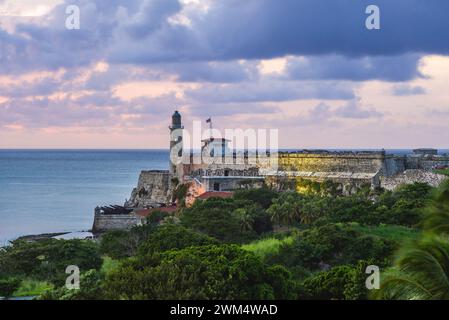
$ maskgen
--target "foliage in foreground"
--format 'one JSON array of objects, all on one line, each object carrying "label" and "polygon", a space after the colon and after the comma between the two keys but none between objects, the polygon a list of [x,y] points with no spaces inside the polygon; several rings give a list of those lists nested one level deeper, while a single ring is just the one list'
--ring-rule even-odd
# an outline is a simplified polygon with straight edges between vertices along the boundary
[{"label": "foliage in foreground", "polygon": [[12,246],[4,248],[0,251],[0,269],[4,275],[11,277],[28,278],[36,280],[48,281],[56,285],[60,285],[64,283],[67,276],[65,272],[68,265],[77,265],[81,270],[100,269],[102,261],[97,244],[90,241],[78,240],[60,240],[50,239],[33,242],[17,242]]},{"label": "foliage in foreground", "polygon": [[[447,288],[437,284],[447,280],[448,261],[449,188],[440,188],[430,203],[432,187],[422,184],[404,186],[393,192],[363,190],[355,195],[344,197],[330,184],[322,186],[312,184],[306,186],[310,193],[276,192],[266,188],[239,190],[232,199],[212,199],[196,202],[193,207],[181,209],[179,223],[166,223],[160,226],[159,215],[147,225],[128,230],[105,233],[99,244],[76,240],[56,240],[31,243],[18,243],[0,253],[0,270],[7,271],[0,278],[11,281],[17,278],[33,281],[49,281],[58,287],[43,294],[41,299],[307,299],[367,299],[365,266],[369,263],[384,267],[395,261],[394,265],[382,279],[383,286],[379,293],[382,298],[448,298]],[[82,265],[81,290],[68,290],[61,286],[66,277],[65,268],[69,264]],[[287,234],[272,233],[272,223],[288,225],[290,230]],[[403,246],[394,260],[392,255],[404,240],[411,242],[410,246]],[[61,248],[66,248],[71,256],[65,255]],[[425,220],[420,225],[423,209]],[[415,229],[422,226],[426,232]]]},{"label": "foliage in foreground", "polygon": [[108,276],[105,283],[106,296],[113,298],[128,299],[283,299],[294,298],[294,284],[288,271],[280,266],[267,266],[256,256],[239,248],[235,245],[224,245],[222,246],[190,247],[180,250],[174,250],[131,258],[123,264],[121,268]]},{"label": "foliage in foreground", "polygon": [[15,291],[19,288],[20,284],[20,279],[14,278],[5,278],[1,279],[0,277],[0,297],[3,297],[8,298],[12,296]]},{"label": "foliage in foreground", "polygon": [[449,299],[449,196],[449,181],[446,181],[436,192],[430,205],[428,206],[423,224],[424,228],[424,233],[420,238],[405,245],[398,251],[394,265],[381,280],[381,289],[373,295],[374,298],[381,299],[405,299],[422,300]]}]

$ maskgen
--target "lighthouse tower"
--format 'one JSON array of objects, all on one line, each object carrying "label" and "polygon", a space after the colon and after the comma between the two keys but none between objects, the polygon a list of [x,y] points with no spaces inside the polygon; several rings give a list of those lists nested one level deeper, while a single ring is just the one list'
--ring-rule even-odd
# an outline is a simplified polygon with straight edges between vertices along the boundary
[{"label": "lighthouse tower", "polygon": [[183,136],[183,132],[184,126],[182,125],[181,116],[179,112],[176,110],[172,116],[172,122],[169,127],[170,131],[170,173],[175,176],[179,174],[177,171],[177,164],[181,163],[182,159]]}]

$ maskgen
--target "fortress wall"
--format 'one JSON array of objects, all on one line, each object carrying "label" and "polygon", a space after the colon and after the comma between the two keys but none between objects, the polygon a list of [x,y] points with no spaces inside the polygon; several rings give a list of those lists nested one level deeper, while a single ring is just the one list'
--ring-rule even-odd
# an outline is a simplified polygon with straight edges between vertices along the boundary
[{"label": "fortress wall", "polygon": [[108,231],[113,230],[119,230],[128,229],[141,223],[141,219],[135,215],[131,214],[123,215],[109,215],[95,214],[92,230],[93,233],[99,233]]},{"label": "fortress wall", "polygon": [[331,180],[335,183],[339,184],[342,191],[344,195],[354,194],[362,187],[366,185],[377,186],[381,185],[377,174],[371,178],[340,178],[333,175],[328,176],[268,176],[265,179],[266,183],[281,190],[283,189],[283,185],[288,185],[288,181],[294,181],[300,179],[306,179],[312,181],[319,182],[323,182],[327,180]]},{"label": "fortress wall", "polygon": [[138,207],[144,207],[153,205],[159,203],[168,203],[171,201],[172,185],[171,180],[173,176],[169,171],[142,171],[139,177],[137,188],[132,191],[131,199],[128,201],[127,205]]},{"label": "fortress wall", "polygon": [[426,156],[424,157],[409,157],[407,158],[406,163],[407,169],[417,169],[426,170],[430,171],[438,167],[445,166],[449,166],[449,157],[445,156]]},{"label": "fortress wall", "polygon": [[411,169],[399,174],[388,177],[385,176],[381,177],[381,187],[387,190],[393,190],[401,185],[406,184],[411,184],[417,182],[426,183],[432,186],[436,187],[442,183],[448,177],[440,174],[436,174],[430,171],[426,171],[418,169]]},{"label": "fortress wall", "polygon": [[388,156],[386,159],[385,163],[385,167],[383,171],[383,174],[387,176],[391,176],[405,171],[407,167],[406,160],[407,157],[403,156]]},{"label": "fortress wall", "polygon": [[385,168],[385,153],[380,152],[368,153],[283,153],[279,154],[279,169],[286,171],[322,172],[350,172],[371,173],[375,173]]}]

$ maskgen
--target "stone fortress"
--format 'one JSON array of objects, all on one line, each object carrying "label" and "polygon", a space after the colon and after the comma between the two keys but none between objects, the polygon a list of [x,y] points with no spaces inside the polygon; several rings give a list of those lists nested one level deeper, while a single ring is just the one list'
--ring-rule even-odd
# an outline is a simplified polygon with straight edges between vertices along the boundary
[{"label": "stone fortress", "polygon": [[183,127],[180,114],[177,110],[173,115],[170,129],[170,169],[166,171],[142,171],[139,177],[137,187],[133,189],[131,197],[125,204],[126,214],[106,214],[96,209],[93,231],[100,231],[127,227],[137,224],[154,208],[173,209],[173,194],[176,187],[182,184],[188,184],[187,203],[191,203],[203,194],[218,194],[238,188],[245,184],[250,184],[255,187],[268,183],[273,186],[280,185],[283,181],[300,178],[320,182],[330,180],[337,183],[345,194],[352,194],[362,186],[369,185],[373,188],[383,188],[391,191],[401,184],[424,182],[437,187],[447,176],[434,173],[434,169],[449,168],[449,155],[439,155],[437,149],[415,149],[412,154],[402,155],[388,154],[384,151],[344,151],[306,150],[283,152],[265,152],[261,154],[254,152],[230,150],[228,146],[229,140],[209,138],[202,141],[201,152],[184,152],[183,147]]}]

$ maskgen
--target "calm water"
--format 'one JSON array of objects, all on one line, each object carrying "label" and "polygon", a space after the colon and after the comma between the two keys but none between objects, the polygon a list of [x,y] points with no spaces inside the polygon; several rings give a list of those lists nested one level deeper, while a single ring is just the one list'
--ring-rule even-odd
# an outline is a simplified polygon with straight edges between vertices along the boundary
[{"label": "calm water", "polygon": [[94,207],[98,205],[117,204],[123,204],[126,198],[129,198],[133,187],[137,184],[138,177],[141,170],[158,169],[168,169],[168,150],[111,151],[69,150],[59,151],[53,150],[43,151],[0,150],[0,245],[4,243],[6,239],[12,239],[22,235],[46,233],[65,231],[78,231],[87,230],[92,227]]}]

